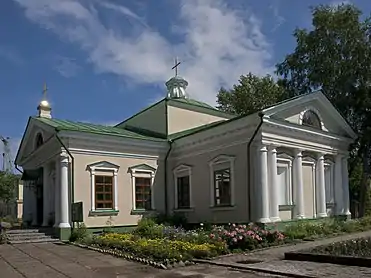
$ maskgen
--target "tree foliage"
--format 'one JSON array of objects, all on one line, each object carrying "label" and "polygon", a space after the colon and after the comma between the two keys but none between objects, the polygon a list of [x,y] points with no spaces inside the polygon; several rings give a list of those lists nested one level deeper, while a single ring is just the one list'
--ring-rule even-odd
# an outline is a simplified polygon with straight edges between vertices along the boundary
[{"label": "tree foliage", "polygon": [[7,202],[14,199],[16,196],[16,190],[19,179],[19,177],[18,176],[11,173],[0,171],[0,200]]},{"label": "tree foliage", "polygon": [[[294,52],[286,56],[283,62],[277,65],[277,73],[283,76],[283,82],[291,95],[299,95],[321,88],[326,95],[340,111],[358,134],[359,138],[351,152],[353,156],[350,162],[351,174],[354,169],[359,177],[359,162],[362,166],[362,180],[360,190],[361,205],[365,203],[366,190],[371,168],[371,131],[370,127],[371,113],[371,49],[370,38],[371,32],[370,18],[361,19],[362,12],[353,5],[342,5],[337,7],[321,5],[312,9],[313,21],[313,30],[299,29],[295,30],[294,34],[297,44]],[[361,206],[360,212],[361,216],[365,208]],[[355,183],[359,183],[359,180],[351,179]]]},{"label": "tree foliage", "polygon": [[223,111],[234,114],[242,115],[252,113],[271,105],[283,100],[288,97],[286,90],[281,86],[277,84],[271,76],[259,77],[250,73],[240,77],[238,84],[234,85],[232,89],[228,90],[224,88],[221,88],[217,96],[218,108]]}]

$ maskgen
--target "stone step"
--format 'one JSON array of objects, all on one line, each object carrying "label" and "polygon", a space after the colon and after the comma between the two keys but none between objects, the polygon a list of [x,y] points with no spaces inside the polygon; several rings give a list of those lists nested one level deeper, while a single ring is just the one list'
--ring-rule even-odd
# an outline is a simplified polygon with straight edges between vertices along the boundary
[{"label": "stone step", "polygon": [[40,243],[55,242],[59,242],[59,239],[51,238],[52,237],[48,237],[44,238],[37,239],[21,240],[9,240],[8,243],[10,244],[14,244],[31,243]]},{"label": "stone step", "polygon": [[19,234],[34,233],[39,233],[39,230],[37,229],[16,229],[14,230],[9,230],[5,233],[10,234]]},{"label": "stone step", "polygon": [[27,240],[32,239],[47,238],[51,238],[51,236],[48,236],[44,234],[22,234],[24,235],[19,235],[9,236],[9,235],[7,236],[8,240]]}]

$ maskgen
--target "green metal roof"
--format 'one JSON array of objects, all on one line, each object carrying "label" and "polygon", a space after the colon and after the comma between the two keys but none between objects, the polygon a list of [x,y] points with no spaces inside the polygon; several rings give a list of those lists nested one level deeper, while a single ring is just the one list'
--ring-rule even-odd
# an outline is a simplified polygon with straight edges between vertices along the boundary
[{"label": "green metal roof", "polygon": [[90,123],[76,122],[66,120],[42,118],[43,117],[31,117],[34,119],[39,121],[52,127],[58,131],[73,131],[105,135],[116,136],[128,138],[147,140],[158,141],[166,141],[166,140],[159,138],[148,136],[121,128],[109,126],[93,124]]}]

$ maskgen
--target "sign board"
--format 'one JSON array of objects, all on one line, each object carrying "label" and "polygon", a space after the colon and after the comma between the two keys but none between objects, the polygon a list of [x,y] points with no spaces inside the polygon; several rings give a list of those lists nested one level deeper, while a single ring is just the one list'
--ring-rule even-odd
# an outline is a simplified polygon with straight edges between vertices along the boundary
[{"label": "sign board", "polygon": [[72,222],[83,222],[83,202],[77,202],[72,204]]}]

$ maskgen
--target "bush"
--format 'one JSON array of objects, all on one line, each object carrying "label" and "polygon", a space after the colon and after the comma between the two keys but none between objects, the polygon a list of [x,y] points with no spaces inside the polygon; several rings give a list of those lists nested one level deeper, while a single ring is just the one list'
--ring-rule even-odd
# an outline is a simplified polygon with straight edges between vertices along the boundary
[{"label": "bush", "polygon": [[119,249],[126,253],[139,257],[152,259],[156,261],[175,260],[177,261],[182,260],[188,260],[194,258],[207,258],[217,256],[217,255],[226,253],[226,249],[224,243],[213,244],[207,243],[199,244],[187,242],[179,240],[170,240],[166,238],[150,239],[139,237],[133,234],[116,234],[112,233],[96,237],[94,237],[92,244],[105,248]]},{"label": "bush", "polygon": [[326,219],[319,221],[306,221],[304,220],[293,223],[287,226],[284,231],[285,236],[291,239],[311,239],[340,234],[364,231],[371,229],[371,218],[366,217],[360,219],[344,221],[335,219]]},{"label": "bush", "polygon": [[358,239],[350,240],[346,241],[333,243],[328,245],[322,246],[317,247],[309,250],[311,253],[322,254],[337,256],[344,256],[367,257],[371,257],[371,238],[360,238]]},{"label": "bush", "polygon": [[70,241],[72,242],[79,241],[83,241],[87,236],[88,238],[89,233],[86,227],[83,223],[79,224],[78,223],[78,227],[73,229],[70,236]]},{"label": "bush", "polygon": [[212,230],[210,236],[211,239],[219,241],[224,241],[228,246],[229,250],[252,250],[256,248],[262,247],[266,247],[274,245],[283,244],[285,237],[281,232],[277,231],[271,231],[263,229],[258,226],[253,224],[245,225],[237,225],[233,224],[228,226],[222,227],[224,226],[217,227],[216,225]]}]

